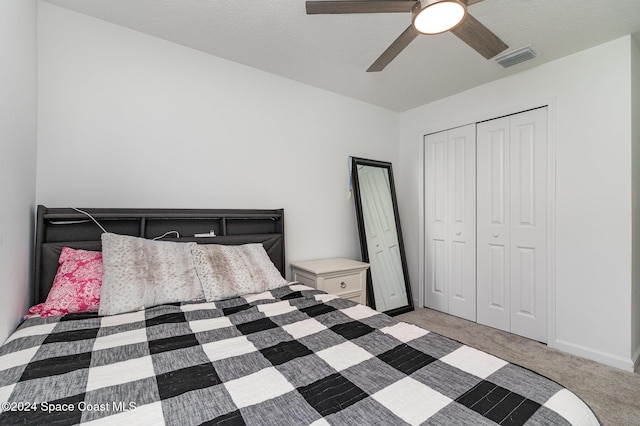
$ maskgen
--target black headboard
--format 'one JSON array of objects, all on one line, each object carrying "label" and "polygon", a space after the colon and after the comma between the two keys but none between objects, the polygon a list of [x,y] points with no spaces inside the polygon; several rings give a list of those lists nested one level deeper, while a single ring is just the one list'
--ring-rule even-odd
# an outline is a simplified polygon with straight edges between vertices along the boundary
[{"label": "black headboard", "polygon": [[[234,245],[250,243],[262,243],[272,261],[284,277],[285,267],[284,210],[226,209],[166,209],[80,208],[92,216],[109,232],[152,239],[171,231],[177,231],[181,237],[169,235],[161,239],[165,241],[194,242],[204,244],[215,244]],[[79,249],[100,251],[102,229],[85,214],[70,208],[48,208],[39,204],[37,211],[35,244],[33,304],[40,303],[45,301],[57,272],[59,256],[63,246]],[[215,237],[194,237],[195,234],[208,233],[214,231]]]}]

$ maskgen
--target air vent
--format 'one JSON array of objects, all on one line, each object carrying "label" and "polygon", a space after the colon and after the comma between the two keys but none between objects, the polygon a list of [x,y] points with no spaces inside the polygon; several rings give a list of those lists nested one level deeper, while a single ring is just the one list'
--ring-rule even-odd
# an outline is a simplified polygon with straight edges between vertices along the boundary
[{"label": "air vent", "polygon": [[528,45],[499,56],[495,58],[495,61],[501,65],[502,67],[507,68],[525,61],[535,58],[538,54],[532,49],[531,45]]}]

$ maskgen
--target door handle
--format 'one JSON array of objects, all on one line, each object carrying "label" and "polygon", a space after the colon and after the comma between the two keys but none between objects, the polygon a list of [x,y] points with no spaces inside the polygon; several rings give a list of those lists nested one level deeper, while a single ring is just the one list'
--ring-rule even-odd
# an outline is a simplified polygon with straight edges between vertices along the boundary
[{"label": "door handle", "polygon": [[499,234],[493,234],[494,239],[495,238],[498,238],[499,236]]},{"label": "door handle", "polygon": [[458,236],[462,234],[462,233],[463,232],[460,231],[456,232],[456,236],[457,234]]}]

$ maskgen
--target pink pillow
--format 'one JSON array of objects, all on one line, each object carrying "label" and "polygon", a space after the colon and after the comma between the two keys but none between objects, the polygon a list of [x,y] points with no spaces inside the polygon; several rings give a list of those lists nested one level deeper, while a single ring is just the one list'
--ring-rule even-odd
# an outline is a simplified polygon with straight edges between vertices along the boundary
[{"label": "pink pillow", "polygon": [[102,252],[79,250],[63,247],[59,259],[59,267],[52,286],[45,303],[36,305],[29,309],[29,314],[39,314],[43,317],[62,315],[69,313],[92,312],[98,311],[99,305],[103,271]]}]

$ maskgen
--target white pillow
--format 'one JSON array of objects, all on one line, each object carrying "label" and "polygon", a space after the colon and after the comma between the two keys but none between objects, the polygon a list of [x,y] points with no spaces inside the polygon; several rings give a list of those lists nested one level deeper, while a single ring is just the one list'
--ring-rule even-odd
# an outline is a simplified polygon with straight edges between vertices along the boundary
[{"label": "white pillow", "polygon": [[205,297],[208,301],[220,300],[253,293],[259,293],[286,285],[287,281],[283,278],[267,254],[261,243],[231,246],[211,244],[195,245],[192,249],[195,268],[200,279]]},{"label": "white pillow", "polygon": [[202,287],[195,271],[191,250],[195,243],[182,243],[158,241],[109,233],[102,233],[103,276],[99,310],[99,315],[110,315],[137,310],[147,307],[167,303],[195,300],[203,297]]}]

